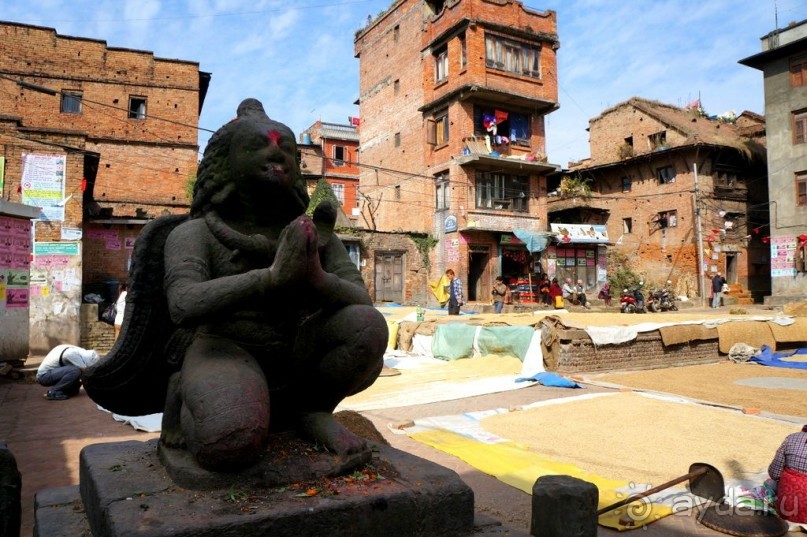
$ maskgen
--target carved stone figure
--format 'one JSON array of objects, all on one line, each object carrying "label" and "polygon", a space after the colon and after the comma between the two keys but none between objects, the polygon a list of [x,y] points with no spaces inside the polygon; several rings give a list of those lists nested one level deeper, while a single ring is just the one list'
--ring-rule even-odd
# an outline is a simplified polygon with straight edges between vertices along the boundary
[{"label": "carved stone figure", "polygon": [[190,215],[162,217],[149,224],[138,238],[133,256],[125,318],[121,336],[108,356],[84,374],[85,389],[96,402],[119,414],[138,415],[164,411],[161,440],[168,447],[187,447],[202,468],[218,471],[236,471],[256,463],[264,453],[270,432],[293,429],[335,453],[347,469],[369,461],[371,454],[365,442],[337,422],[331,413],[342,399],[369,387],[380,374],[388,329],[382,315],[374,307],[358,271],[333,231],[337,211],[327,202],[318,206],[312,219],[305,215],[309,200],[298,168],[295,137],[288,127],[267,117],[260,102],[249,98],[239,105],[237,118],[219,129],[211,138],[200,165]]}]

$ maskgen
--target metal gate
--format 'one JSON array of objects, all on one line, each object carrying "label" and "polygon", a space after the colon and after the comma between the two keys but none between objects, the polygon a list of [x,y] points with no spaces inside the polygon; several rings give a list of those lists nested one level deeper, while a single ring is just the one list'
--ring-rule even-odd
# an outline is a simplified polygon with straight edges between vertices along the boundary
[{"label": "metal gate", "polygon": [[403,303],[403,253],[376,253],[375,260],[375,302],[392,302]]}]

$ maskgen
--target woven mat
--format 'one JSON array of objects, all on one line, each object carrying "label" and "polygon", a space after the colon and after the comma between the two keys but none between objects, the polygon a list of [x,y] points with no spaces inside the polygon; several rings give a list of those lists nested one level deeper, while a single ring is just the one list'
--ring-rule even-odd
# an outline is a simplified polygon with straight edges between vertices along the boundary
[{"label": "woven mat", "polygon": [[716,339],[718,335],[717,329],[704,326],[701,324],[688,324],[686,325],[677,325],[661,327],[659,329],[664,347],[668,346],[689,343],[690,341]]},{"label": "woven mat", "polygon": [[776,342],[770,327],[770,323],[758,321],[735,321],[723,323],[718,325],[717,329],[719,336],[719,350],[721,353],[728,354],[732,346],[737,343],[745,343],[754,347],[761,347],[763,344],[775,349],[776,347]]},{"label": "woven mat", "polygon": [[807,343],[807,317],[796,317],[793,324],[788,326],[781,326],[775,323],[767,323],[770,327],[774,338],[776,342],[798,343]]}]

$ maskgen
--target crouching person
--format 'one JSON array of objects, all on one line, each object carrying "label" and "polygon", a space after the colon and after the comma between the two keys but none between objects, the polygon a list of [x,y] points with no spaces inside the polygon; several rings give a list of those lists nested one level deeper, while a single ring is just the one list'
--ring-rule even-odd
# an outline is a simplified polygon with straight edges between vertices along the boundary
[{"label": "crouching person", "polygon": [[78,394],[81,384],[81,371],[98,361],[100,355],[94,350],[89,350],[73,345],[63,344],[57,346],[48,353],[40,365],[37,371],[36,379],[39,384],[51,388],[44,396],[49,400],[65,400]]}]

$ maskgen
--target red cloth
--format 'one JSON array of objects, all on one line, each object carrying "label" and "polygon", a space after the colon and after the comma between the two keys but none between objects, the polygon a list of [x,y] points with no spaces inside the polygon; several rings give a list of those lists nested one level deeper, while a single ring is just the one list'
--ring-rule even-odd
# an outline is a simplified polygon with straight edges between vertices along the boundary
[{"label": "red cloth", "polygon": [[777,493],[777,510],[780,517],[791,522],[807,524],[807,474],[799,472],[789,468],[785,468],[778,482]]}]

